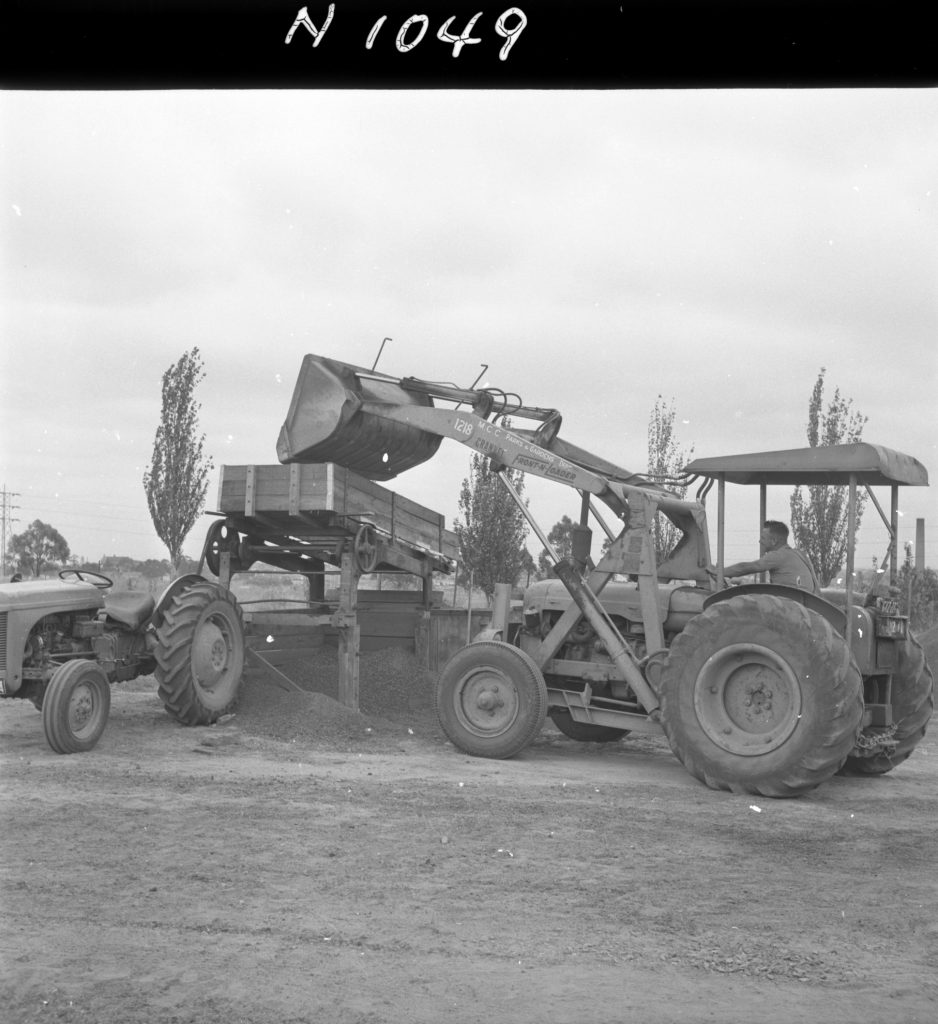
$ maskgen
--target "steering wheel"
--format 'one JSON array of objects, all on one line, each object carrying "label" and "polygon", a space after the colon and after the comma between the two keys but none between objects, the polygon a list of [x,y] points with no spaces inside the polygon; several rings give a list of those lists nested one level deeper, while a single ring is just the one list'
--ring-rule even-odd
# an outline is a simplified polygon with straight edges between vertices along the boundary
[{"label": "steering wheel", "polygon": [[81,582],[88,583],[100,589],[107,589],[113,586],[113,581],[108,577],[100,573],[80,569],[69,568],[61,570],[58,574],[59,578],[63,580],[74,578]]},{"label": "steering wheel", "polygon": [[[724,576],[722,587],[723,590],[738,586],[734,583]],[[717,572],[707,568],[705,571],[710,579],[715,583],[717,579]]]}]

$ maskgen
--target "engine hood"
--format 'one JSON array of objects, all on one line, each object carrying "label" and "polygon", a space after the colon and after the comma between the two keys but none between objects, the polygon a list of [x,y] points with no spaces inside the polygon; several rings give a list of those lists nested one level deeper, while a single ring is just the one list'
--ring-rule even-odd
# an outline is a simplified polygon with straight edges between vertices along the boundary
[{"label": "engine hood", "polygon": [[[702,609],[704,600],[710,592],[702,588],[677,583],[660,585],[657,590],[659,613],[666,626],[670,625],[669,617],[673,615],[687,616],[699,613]],[[608,613],[633,622],[642,622],[641,600],[637,584],[615,581],[611,581],[600,591],[599,600]],[[523,607],[524,615],[537,615],[544,611],[562,611],[573,601],[561,580],[549,579],[532,583],[525,592]]]},{"label": "engine hood", "polygon": [[0,584],[0,611],[35,610],[53,612],[92,611],[102,608],[105,604],[103,591],[88,583],[53,580],[36,580],[10,584]]}]

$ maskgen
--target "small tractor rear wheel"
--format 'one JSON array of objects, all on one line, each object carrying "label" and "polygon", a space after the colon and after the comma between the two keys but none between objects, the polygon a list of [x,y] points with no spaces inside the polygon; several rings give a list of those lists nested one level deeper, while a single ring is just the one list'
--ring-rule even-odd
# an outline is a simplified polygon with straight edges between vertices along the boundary
[{"label": "small tractor rear wheel", "polygon": [[712,788],[775,797],[796,796],[814,788],[838,772],[853,748],[863,711],[862,682],[848,646],[823,617],[796,602],[775,595],[745,595],[717,603],[693,619],[674,642],[662,674],[659,694],[663,727],[673,751],[690,773]]},{"label": "small tractor rear wheel", "polygon": [[462,648],[444,666],[437,684],[436,703],[438,718],[445,734],[458,748],[471,755],[490,758],[510,758],[526,747],[542,729],[547,711],[547,688],[542,674],[530,656],[518,648],[500,641],[480,641]]},{"label": "small tractor rear wheel", "polygon": [[849,756],[843,768],[843,774],[856,775],[880,775],[885,774],[907,759],[924,736],[934,708],[934,679],[921,645],[914,637],[910,636],[900,647],[897,670],[893,675],[892,688],[893,720],[896,726],[895,738],[898,744],[891,753],[881,751],[869,757]]},{"label": "small tractor rear wheel", "polygon": [[174,596],[157,629],[156,668],[159,695],[167,712],[184,725],[208,725],[218,720],[232,705],[236,698],[244,665],[244,639],[241,613],[234,596],[227,590],[208,581],[194,584]]},{"label": "small tractor rear wheel", "polygon": [[111,701],[110,685],[104,670],[95,662],[82,659],[67,662],[57,668],[51,678],[41,702],[43,729],[50,747],[58,754],[69,754],[88,751],[95,746],[106,727]]},{"label": "small tractor rear wheel", "polygon": [[613,742],[619,740],[628,734],[629,730],[619,729],[612,727],[580,722],[574,719],[570,711],[565,708],[553,707],[547,712],[553,723],[561,733],[574,740],[582,742]]}]

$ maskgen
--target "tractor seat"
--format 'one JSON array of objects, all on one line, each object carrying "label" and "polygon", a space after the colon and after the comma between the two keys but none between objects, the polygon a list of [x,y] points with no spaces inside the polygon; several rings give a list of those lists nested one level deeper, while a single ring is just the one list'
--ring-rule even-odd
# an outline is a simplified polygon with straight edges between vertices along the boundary
[{"label": "tractor seat", "polygon": [[126,591],[109,595],[105,598],[104,611],[107,618],[133,629],[141,628],[150,617],[155,607],[155,602],[152,595]]}]

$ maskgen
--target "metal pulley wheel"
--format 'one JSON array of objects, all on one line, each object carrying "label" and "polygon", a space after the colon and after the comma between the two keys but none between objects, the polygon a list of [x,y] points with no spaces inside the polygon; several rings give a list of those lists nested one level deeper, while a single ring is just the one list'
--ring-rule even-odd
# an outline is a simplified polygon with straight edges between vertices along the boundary
[{"label": "metal pulley wheel", "polygon": [[373,572],[376,568],[378,557],[378,543],[375,528],[369,524],[362,524],[357,531],[353,543],[353,553],[357,568],[364,574]]},{"label": "metal pulley wheel", "polygon": [[210,527],[206,539],[204,553],[206,565],[216,578],[220,572],[220,557],[223,550],[230,554],[229,567],[231,571],[239,571],[241,567],[239,556],[240,539],[237,531],[232,529],[222,520],[218,520]]}]

